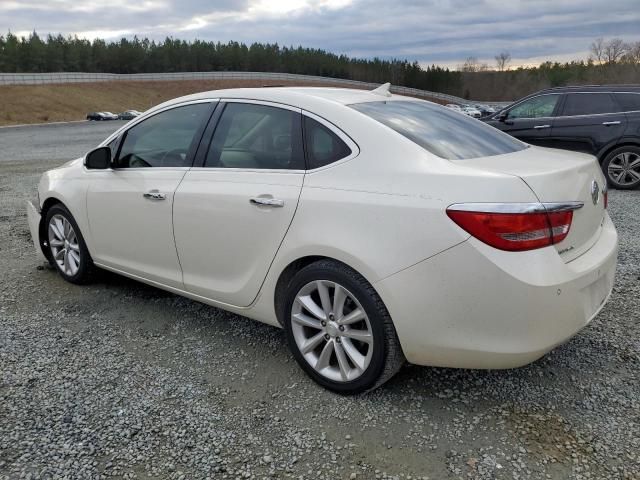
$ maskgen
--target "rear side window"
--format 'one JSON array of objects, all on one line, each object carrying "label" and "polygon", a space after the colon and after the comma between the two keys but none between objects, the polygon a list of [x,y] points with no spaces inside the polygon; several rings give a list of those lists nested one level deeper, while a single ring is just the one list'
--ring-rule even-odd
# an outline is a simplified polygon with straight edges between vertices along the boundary
[{"label": "rear side window", "polygon": [[455,111],[429,102],[413,101],[378,101],[351,105],[351,107],[389,127],[430,152],[445,159],[456,160],[507,154],[525,149],[527,145],[504,133],[486,124]]},{"label": "rear side window", "polygon": [[636,93],[614,93],[615,97],[618,103],[622,110],[627,112],[632,111],[640,111],[640,94]]},{"label": "rear side window", "polygon": [[311,170],[317,168],[330,164],[348,156],[352,153],[350,148],[333,132],[312,118],[304,117],[305,142],[307,155],[307,169]]},{"label": "rear side window", "polygon": [[205,167],[219,168],[266,169],[304,169],[304,158],[302,144],[302,128],[300,122],[300,113],[285,109],[257,104],[231,102],[227,104],[217,125],[206,159]]},{"label": "rear side window", "polygon": [[610,94],[606,93],[570,93],[566,95],[563,111],[563,116],[591,115],[595,114],[614,113],[620,111]]}]

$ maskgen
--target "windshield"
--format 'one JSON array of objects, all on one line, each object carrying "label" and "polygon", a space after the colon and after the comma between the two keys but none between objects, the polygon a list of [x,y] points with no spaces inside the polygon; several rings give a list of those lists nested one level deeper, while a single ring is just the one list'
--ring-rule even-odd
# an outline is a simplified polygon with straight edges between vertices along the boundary
[{"label": "windshield", "polygon": [[525,149],[528,145],[482,122],[430,102],[410,101],[378,101],[350,105],[350,107],[370,117],[391,128],[435,155],[450,160],[466,159],[511,153]]}]

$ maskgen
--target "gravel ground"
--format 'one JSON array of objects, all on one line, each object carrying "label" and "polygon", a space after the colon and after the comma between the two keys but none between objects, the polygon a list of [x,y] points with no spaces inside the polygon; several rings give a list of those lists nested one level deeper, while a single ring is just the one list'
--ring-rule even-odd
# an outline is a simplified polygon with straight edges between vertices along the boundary
[{"label": "gravel ground", "polygon": [[[22,202],[32,197],[40,172],[61,163],[57,155],[74,158],[99,142],[115,124],[70,126],[0,129],[0,253],[3,263],[0,279],[0,478],[204,478],[437,479],[640,478],[640,192],[610,192],[610,210],[621,237],[618,276],[612,298],[599,316],[574,339],[528,367],[507,371],[483,371],[406,367],[392,380],[374,393],[354,398],[342,398],[317,387],[294,365],[281,331],[108,273],[86,288],[70,285],[35,259]],[[67,141],[82,135],[82,145]]]}]

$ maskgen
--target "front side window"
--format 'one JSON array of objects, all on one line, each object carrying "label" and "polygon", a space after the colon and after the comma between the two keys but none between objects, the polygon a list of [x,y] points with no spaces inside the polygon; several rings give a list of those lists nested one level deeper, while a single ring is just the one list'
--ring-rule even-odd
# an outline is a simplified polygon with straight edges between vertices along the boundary
[{"label": "front side window", "polygon": [[300,113],[280,108],[264,105],[233,102],[226,105],[214,133],[206,158],[205,167],[216,168],[277,169],[304,169],[304,158],[302,146],[302,129],[300,121]]},{"label": "front side window", "polygon": [[573,116],[612,113],[619,111],[612,98],[609,93],[567,93],[563,112],[563,116]]},{"label": "front side window", "polygon": [[508,119],[523,119],[534,118],[551,117],[554,111],[560,96],[555,94],[553,95],[544,95],[526,100],[512,108],[508,113]]},{"label": "front side window", "polygon": [[317,121],[309,117],[304,117],[305,142],[307,155],[307,169],[313,169],[330,164],[346,157],[352,153],[351,150],[342,139],[326,127]]},{"label": "front side window", "polygon": [[627,112],[636,111],[640,111],[640,93],[614,93],[615,97],[619,105],[623,111]]},{"label": "front side window", "polygon": [[428,151],[440,157],[451,160],[466,159],[504,154],[526,149],[527,145],[504,133],[486,124],[455,111],[429,102],[413,101],[378,101],[350,105],[356,110],[391,128]]},{"label": "front side window", "polygon": [[117,168],[170,167],[183,167],[187,166],[189,151],[194,138],[206,119],[206,115],[210,110],[210,103],[199,103],[170,109],[152,116],[131,128],[127,131],[117,159],[115,163]]}]

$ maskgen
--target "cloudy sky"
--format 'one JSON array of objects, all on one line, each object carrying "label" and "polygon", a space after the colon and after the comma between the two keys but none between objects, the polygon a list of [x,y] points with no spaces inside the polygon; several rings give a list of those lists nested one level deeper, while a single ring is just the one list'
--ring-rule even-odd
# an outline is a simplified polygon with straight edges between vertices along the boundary
[{"label": "cloudy sky", "polygon": [[157,39],[173,36],[177,38],[253,42],[277,42],[282,45],[309,46],[360,57],[396,57],[455,67],[470,55],[493,64],[495,54],[506,49],[512,54],[514,64],[536,64],[547,59],[562,61],[587,57],[589,45],[596,37],[620,37],[627,41],[640,40],[640,0],[298,0],[0,0],[0,33],[10,30],[23,36],[34,30],[43,35],[50,32],[111,39],[135,35]]}]

